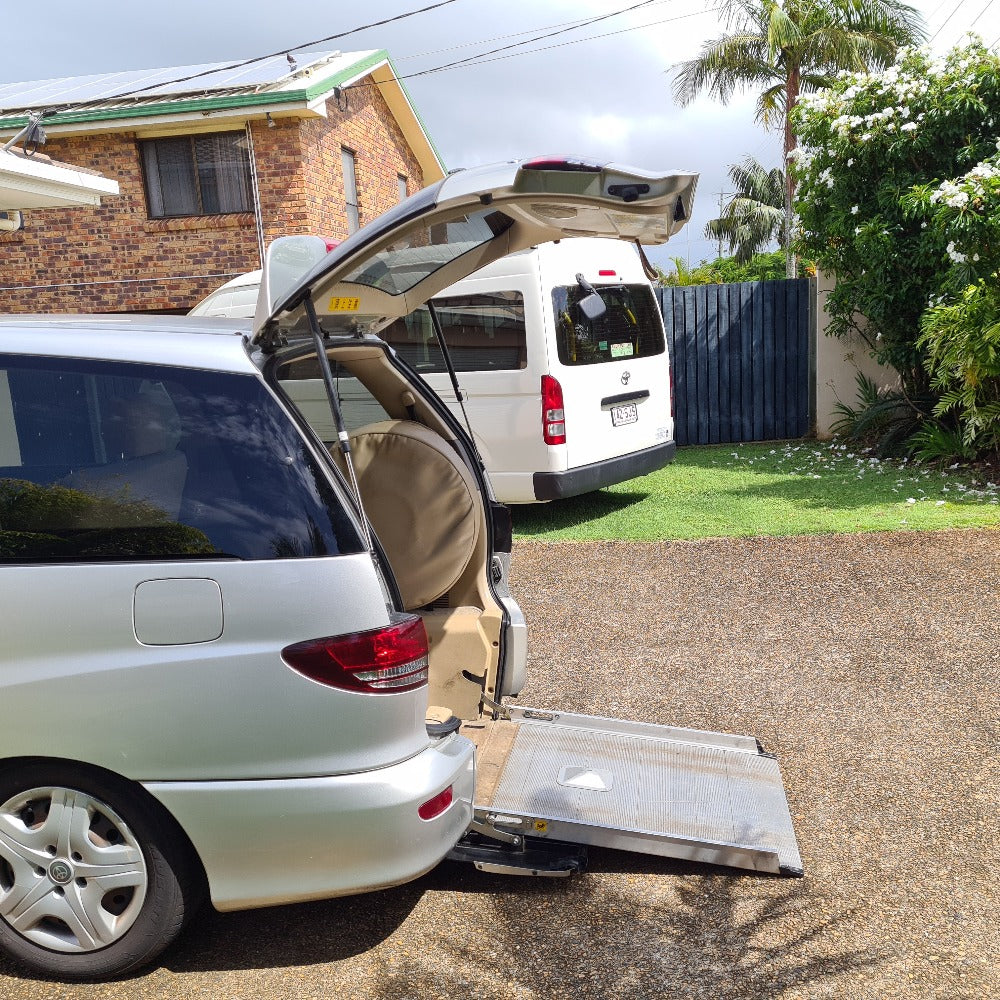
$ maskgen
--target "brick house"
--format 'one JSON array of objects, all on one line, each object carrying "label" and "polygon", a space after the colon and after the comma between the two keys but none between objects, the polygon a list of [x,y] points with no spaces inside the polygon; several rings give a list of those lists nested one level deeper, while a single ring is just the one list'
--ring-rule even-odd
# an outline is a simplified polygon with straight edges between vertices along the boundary
[{"label": "brick house", "polygon": [[283,56],[245,66],[213,65],[0,85],[0,137],[12,137],[28,119],[28,111],[43,112],[48,156],[118,181],[120,195],[103,198],[100,206],[25,212],[21,230],[0,233],[0,312],[96,312],[185,311],[229,278],[260,266],[263,248],[279,234],[310,233],[340,239],[418,189],[444,176],[443,164],[385,50],[354,53],[302,54],[295,60]]}]

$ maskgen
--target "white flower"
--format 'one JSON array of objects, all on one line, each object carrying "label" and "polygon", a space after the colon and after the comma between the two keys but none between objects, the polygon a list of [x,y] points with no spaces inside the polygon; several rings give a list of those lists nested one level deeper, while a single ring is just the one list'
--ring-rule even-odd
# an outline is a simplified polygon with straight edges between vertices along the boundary
[{"label": "white flower", "polygon": [[911,497],[906,500],[906,504],[909,505],[913,505],[917,502],[916,499]]},{"label": "white flower", "polygon": [[916,130],[918,126],[916,122],[907,122],[900,126],[900,132],[907,132]]},{"label": "white flower", "polygon": [[858,214],[859,210],[859,206],[858,205],[854,205],[851,209],[851,214],[855,214],[854,215]]},{"label": "white flower", "polygon": [[955,263],[965,263],[967,260],[967,256],[956,249],[954,242],[949,242],[946,248],[947,253],[950,259]]}]

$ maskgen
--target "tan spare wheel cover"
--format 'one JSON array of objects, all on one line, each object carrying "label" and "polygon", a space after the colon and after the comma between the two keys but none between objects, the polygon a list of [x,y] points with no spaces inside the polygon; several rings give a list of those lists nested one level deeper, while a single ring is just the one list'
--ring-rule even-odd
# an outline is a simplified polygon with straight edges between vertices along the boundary
[{"label": "tan spare wheel cover", "polygon": [[472,559],[479,538],[481,502],[476,481],[446,440],[430,429],[413,421],[390,420],[360,428],[350,439],[355,468],[366,511],[393,570],[406,609],[418,608],[437,600],[456,583]]}]

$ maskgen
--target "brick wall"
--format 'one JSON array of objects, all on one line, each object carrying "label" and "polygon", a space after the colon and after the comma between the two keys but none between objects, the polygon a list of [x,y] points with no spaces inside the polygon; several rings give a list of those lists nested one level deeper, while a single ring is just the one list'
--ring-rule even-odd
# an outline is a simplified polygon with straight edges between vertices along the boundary
[{"label": "brick wall", "polygon": [[[94,170],[119,182],[120,196],[104,198],[101,207],[25,211],[25,229],[16,233],[0,233],[0,312],[84,312],[185,311],[231,276],[260,267],[254,213],[153,220],[148,217],[138,145],[133,132],[51,137],[44,151],[54,159]],[[421,170],[376,86],[351,87],[345,112],[329,101],[327,119],[276,119],[274,129],[261,120],[251,123],[266,244],[281,234],[312,233],[340,239],[348,235],[340,147],[354,150],[362,225],[398,202],[398,175],[406,175],[410,194],[423,186]],[[245,127],[243,121],[231,119],[219,123],[226,131]]]}]

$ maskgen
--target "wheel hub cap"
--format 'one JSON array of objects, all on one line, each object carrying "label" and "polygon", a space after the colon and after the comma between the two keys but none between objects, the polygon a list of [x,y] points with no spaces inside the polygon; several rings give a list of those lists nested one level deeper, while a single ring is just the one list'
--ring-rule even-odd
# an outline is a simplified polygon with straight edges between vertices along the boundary
[{"label": "wheel hub cap", "polygon": [[62,885],[68,884],[73,878],[73,869],[67,861],[60,859],[55,861],[49,866],[48,873],[49,878],[57,884]]}]

